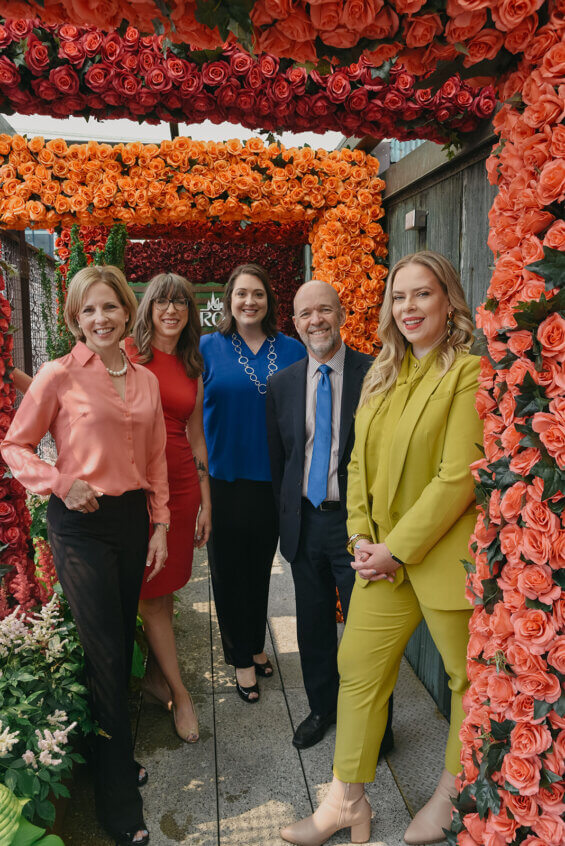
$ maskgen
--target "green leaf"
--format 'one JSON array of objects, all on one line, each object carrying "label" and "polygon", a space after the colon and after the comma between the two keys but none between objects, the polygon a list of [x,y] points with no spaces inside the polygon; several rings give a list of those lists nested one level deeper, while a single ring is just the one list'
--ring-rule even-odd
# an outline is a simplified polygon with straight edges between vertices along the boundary
[{"label": "green leaf", "polygon": [[502,763],[507,751],[509,750],[509,745],[500,743],[490,745],[486,757],[483,761],[486,761],[486,771],[491,774],[500,770]]},{"label": "green leaf", "polygon": [[565,717],[565,694],[562,694],[557,702],[553,704],[553,708],[557,714],[561,717]]},{"label": "green leaf", "polygon": [[542,610],[549,613],[553,610],[553,604],[543,604],[539,599],[535,599],[525,598],[525,606],[528,608]]},{"label": "green leaf", "polygon": [[518,329],[527,329],[535,332],[540,323],[550,314],[550,305],[543,293],[539,301],[525,302],[519,302],[514,312],[514,316]]},{"label": "green leaf", "polygon": [[501,722],[491,719],[491,733],[494,739],[498,741],[505,740],[509,737],[511,732],[516,724],[513,720],[507,719]]},{"label": "green leaf", "polygon": [[561,251],[546,246],[544,249],[544,258],[536,262],[526,266],[528,270],[541,276],[546,281],[546,290],[557,287],[561,288],[565,287],[565,253]]},{"label": "green leaf", "polygon": [[532,468],[531,473],[543,479],[544,483],[543,500],[546,500],[559,493],[565,493],[565,471],[561,470],[548,456],[535,464]]},{"label": "green leaf", "polygon": [[136,640],[134,643],[133,655],[132,660],[131,675],[137,678],[143,678],[145,674],[145,663],[143,653]]},{"label": "green leaf", "polygon": [[530,416],[536,413],[545,411],[549,405],[550,400],[546,396],[545,389],[535,381],[531,374],[527,371],[519,388],[517,396],[515,397],[516,409],[516,416],[521,417],[525,417]]},{"label": "green leaf", "polygon": [[488,312],[494,313],[498,307],[499,303],[497,299],[491,297],[486,300],[484,306],[485,310],[490,311]]},{"label": "green leaf", "polygon": [[497,579],[493,578],[489,579],[485,579],[481,580],[483,591],[482,603],[488,613],[492,613],[495,604],[502,599],[502,592],[498,585]]},{"label": "green leaf", "polygon": [[561,781],[562,776],[553,772],[554,771],[549,770],[542,766],[541,771],[540,784],[540,788],[547,787],[554,783]]},{"label": "green leaf", "polygon": [[474,574],[476,571],[476,567],[474,563],[468,560],[462,560],[461,563],[462,563],[465,570],[468,574]]},{"label": "green leaf", "polygon": [[544,717],[554,708],[553,704],[545,701],[539,700],[534,700],[534,719],[536,720],[540,719]]},{"label": "green leaf", "polygon": [[565,590],[565,569],[560,569],[553,571],[553,579],[561,588]]},{"label": "green leaf", "polygon": [[480,776],[475,783],[475,795],[479,817],[483,820],[487,815],[490,810],[496,815],[499,813],[501,801],[497,786],[487,777],[481,778]]},{"label": "green leaf", "polygon": [[489,469],[494,472],[494,487],[503,491],[517,482],[521,480],[521,477],[509,469],[510,457],[504,457],[488,465]]}]

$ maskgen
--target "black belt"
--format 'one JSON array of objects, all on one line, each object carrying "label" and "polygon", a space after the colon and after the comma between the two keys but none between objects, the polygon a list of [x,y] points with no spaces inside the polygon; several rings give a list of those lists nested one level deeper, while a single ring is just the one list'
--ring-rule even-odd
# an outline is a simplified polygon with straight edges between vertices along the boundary
[{"label": "black belt", "polygon": [[327,500],[324,501],[317,506],[314,506],[307,498],[303,497],[303,502],[307,504],[310,508],[324,512],[335,511],[339,511],[341,508],[341,504],[339,501]]}]

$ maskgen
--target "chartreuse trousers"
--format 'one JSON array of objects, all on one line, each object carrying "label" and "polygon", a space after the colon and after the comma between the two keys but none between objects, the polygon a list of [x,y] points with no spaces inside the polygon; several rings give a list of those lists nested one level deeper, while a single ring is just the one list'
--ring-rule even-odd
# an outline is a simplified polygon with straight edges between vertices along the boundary
[{"label": "chartreuse trousers", "polygon": [[386,580],[366,584],[356,581],[352,595],[347,622],[339,650],[338,659],[340,682],[338,701],[336,743],[334,761],[334,775],[344,782],[373,782],[380,746],[387,722],[387,704],[397,680],[401,659],[409,639],[421,620],[425,619],[432,637],[442,657],[452,693],[450,726],[445,755],[445,767],[455,776],[460,770],[460,729],[464,714],[461,700],[468,685],[466,673],[466,651],[469,634],[468,627],[471,610],[436,610],[421,606],[409,580],[395,587]]}]

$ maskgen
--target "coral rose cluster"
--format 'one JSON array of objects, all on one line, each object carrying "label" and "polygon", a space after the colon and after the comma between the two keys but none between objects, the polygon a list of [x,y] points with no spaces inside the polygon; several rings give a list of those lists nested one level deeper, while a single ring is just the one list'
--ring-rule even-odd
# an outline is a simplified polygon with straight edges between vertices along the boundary
[{"label": "coral rose cluster", "polygon": [[[488,163],[489,177],[499,190],[490,214],[490,244],[496,259],[486,303],[479,308],[478,323],[485,336],[487,356],[482,361],[477,407],[485,427],[485,457],[474,465],[480,514],[471,543],[475,562],[468,563],[468,596],[474,607],[468,653],[469,690],[466,695],[460,791],[452,824],[450,843],[465,846],[517,844],[560,846],[565,842],[565,528],[565,219],[564,209],[565,185],[563,117],[565,113],[563,42],[565,34],[565,4],[555,2],[546,28],[547,46],[527,68],[523,63],[520,92],[495,115],[495,127],[501,138]],[[516,90],[517,77],[504,81],[503,91]]]},{"label": "coral rose cluster", "polygon": [[200,49],[216,48],[223,43],[231,32],[240,41],[260,52],[291,58],[296,61],[317,63],[320,58],[355,61],[363,53],[377,66],[397,56],[418,74],[435,69],[438,62],[464,56],[466,66],[496,57],[503,64],[523,49],[539,26],[538,11],[545,0],[450,0],[431,4],[421,0],[257,0],[252,5],[245,0],[220,0],[213,4],[198,3],[194,0],[170,0],[165,4],[156,0],[91,0],[87,3],[82,0],[0,0],[0,13],[6,17],[37,18],[48,25],[71,21],[75,24],[117,29],[124,20],[147,35],[153,33],[157,22],[173,41],[189,43]]},{"label": "coral rose cluster", "polygon": [[416,90],[415,77],[398,64],[381,77],[372,74],[368,59],[361,57],[357,64],[324,73],[293,66],[293,61],[264,53],[254,57],[235,44],[224,45],[212,54],[191,50],[188,45],[165,46],[163,36],[142,36],[131,26],[123,35],[67,24],[41,29],[37,20],[6,20],[0,23],[0,103],[3,113],[44,114],[62,118],[71,115],[106,118],[126,118],[154,123],[164,120],[191,123],[230,121],[252,129],[326,132],[330,130],[358,136],[417,138],[447,141],[456,133],[469,132],[494,111],[495,99],[492,85],[476,90],[455,75],[435,95],[428,89]]},{"label": "coral rose cluster", "polygon": [[[5,463],[0,459],[0,471],[3,477],[0,481],[0,619],[4,618],[18,606],[27,611],[42,601],[42,586],[36,578],[29,531],[31,519],[26,503],[26,492],[20,483],[11,476]],[[12,355],[13,336],[10,324],[11,308],[4,294],[4,280],[0,276],[0,374],[2,378],[0,384],[0,442],[4,438],[14,413],[15,390],[9,376],[13,367]]]},{"label": "coral rose cluster", "polygon": [[348,315],[343,331],[344,340],[363,351],[373,352],[378,344],[376,328],[385,275],[386,237],[379,222],[383,214],[381,195],[384,183],[378,176],[379,161],[359,150],[341,149],[328,152],[307,147],[287,149],[277,144],[265,145],[261,139],[251,138],[244,145],[237,139],[223,143],[195,141],[182,137],[156,145],[136,143],[112,145],[94,142],[67,145],[65,141],[0,135],[0,223],[10,228],[70,226],[74,223],[108,227],[117,222],[139,226],[266,224],[296,225],[300,233],[308,225],[314,274],[338,288]]}]

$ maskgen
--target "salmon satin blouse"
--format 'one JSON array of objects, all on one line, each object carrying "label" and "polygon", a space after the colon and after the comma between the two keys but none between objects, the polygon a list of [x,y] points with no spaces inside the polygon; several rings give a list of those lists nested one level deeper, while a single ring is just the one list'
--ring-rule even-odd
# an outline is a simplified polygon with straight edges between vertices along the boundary
[{"label": "salmon satin blouse", "polygon": [[[69,354],[42,366],[26,393],[1,446],[1,454],[15,476],[28,490],[45,495],[52,493],[64,500],[75,479],[81,479],[103,494],[118,496],[129,490],[143,489],[147,492],[150,515],[153,522],[169,522],[167,471],[165,457],[166,433],[157,379],[148,369],[127,360],[125,402],[121,399],[101,359],[82,342],[78,342]],[[54,466],[40,459],[34,450],[48,430],[56,442],[58,457]]]}]

